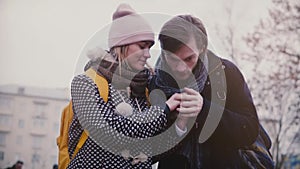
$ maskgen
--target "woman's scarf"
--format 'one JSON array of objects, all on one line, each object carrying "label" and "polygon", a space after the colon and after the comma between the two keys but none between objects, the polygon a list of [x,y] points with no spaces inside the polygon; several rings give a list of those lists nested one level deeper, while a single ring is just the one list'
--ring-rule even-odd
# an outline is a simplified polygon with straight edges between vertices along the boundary
[{"label": "woman's scarf", "polygon": [[149,76],[150,76],[150,72],[147,68],[139,72],[135,72],[131,70],[130,69],[126,64],[121,64],[121,66],[116,62],[114,62],[108,61],[100,57],[95,58],[97,59],[91,59],[87,64],[85,67],[85,71],[91,67],[99,74],[105,77],[109,83],[111,83],[116,89],[125,90],[129,87],[130,87],[131,95],[133,97],[143,97],[145,94],[145,92]]},{"label": "woman's scarf", "polygon": [[[159,58],[156,64],[156,68],[155,75],[156,73],[156,78],[154,82],[157,88],[160,89],[166,94],[167,98],[171,96],[175,93],[181,93],[181,92],[184,87],[191,88],[197,91],[201,92],[204,88],[208,73],[206,67],[207,58],[206,54],[202,54],[204,55],[199,57],[198,61],[189,78],[183,81],[176,80],[172,74],[170,68],[167,64],[165,59],[163,55],[159,57]],[[202,63],[204,62],[205,64]]]}]

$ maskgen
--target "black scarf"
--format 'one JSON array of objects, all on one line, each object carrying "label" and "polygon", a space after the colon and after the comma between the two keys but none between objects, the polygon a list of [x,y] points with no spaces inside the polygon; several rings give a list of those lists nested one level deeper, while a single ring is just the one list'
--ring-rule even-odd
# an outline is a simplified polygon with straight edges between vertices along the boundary
[{"label": "black scarf", "polygon": [[123,63],[120,67],[119,64],[115,62],[111,62],[101,58],[97,58],[96,60],[90,60],[85,67],[85,71],[91,67],[99,74],[105,77],[108,81],[110,83],[117,89],[126,90],[127,87],[130,87],[131,95],[131,97],[142,97],[145,95],[145,91],[150,73],[149,69],[145,69],[139,72],[135,72],[129,69],[127,65]]}]

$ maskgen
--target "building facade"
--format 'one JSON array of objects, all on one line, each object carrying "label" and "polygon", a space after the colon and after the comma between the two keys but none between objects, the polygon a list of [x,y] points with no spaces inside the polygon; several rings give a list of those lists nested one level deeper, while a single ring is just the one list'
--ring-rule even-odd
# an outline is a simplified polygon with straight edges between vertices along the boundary
[{"label": "building facade", "polygon": [[5,168],[14,164],[18,159],[24,162],[23,169],[39,169],[43,168],[48,169],[52,168],[53,164],[57,164],[58,155],[58,151],[56,143],[56,139],[59,133],[60,117],[62,110],[69,102],[69,89],[49,89],[29,87],[23,87],[15,85],[6,85],[4,86],[0,86],[0,168]]}]

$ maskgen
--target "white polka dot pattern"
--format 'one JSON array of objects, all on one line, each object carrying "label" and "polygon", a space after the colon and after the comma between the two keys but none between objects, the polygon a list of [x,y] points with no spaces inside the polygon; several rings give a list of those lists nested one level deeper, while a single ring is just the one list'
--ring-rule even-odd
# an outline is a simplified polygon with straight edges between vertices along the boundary
[{"label": "white polka dot pattern", "polygon": [[[67,169],[78,168],[147,168],[151,168],[151,157],[145,162],[141,162],[133,166],[130,161],[125,159],[119,155],[121,150],[128,149],[134,156],[142,152],[146,154],[151,154],[153,146],[152,144],[146,141],[142,143],[140,141],[144,138],[152,137],[162,132],[166,124],[166,115],[163,109],[157,106],[148,106],[145,96],[137,99],[142,112],[140,112],[136,103],[135,98],[129,98],[125,91],[120,91],[120,94],[109,83],[109,96],[106,104],[100,95],[97,87],[92,80],[85,75],[78,75],[73,79],[71,87],[71,94],[73,103],[74,117],[70,127],[69,140],[69,151],[70,155],[73,155],[75,148],[83,130],[83,127],[88,130],[90,135],[85,143],[76,156],[71,162]],[[134,108],[133,115],[129,117],[122,116],[116,113],[115,106],[123,101],[120,95],[121,94],[127,103],[128,103]]]}]

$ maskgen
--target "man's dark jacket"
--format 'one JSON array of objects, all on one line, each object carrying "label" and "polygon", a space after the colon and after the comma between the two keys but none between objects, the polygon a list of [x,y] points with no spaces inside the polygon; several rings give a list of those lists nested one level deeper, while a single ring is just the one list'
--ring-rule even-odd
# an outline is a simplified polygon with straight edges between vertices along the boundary
[{"label": "man's dark jacket", "polygon": [[[255,107],[249,89],[241,72],[233,63],[225,59],[221,59],[209,51],[207,55],[208,57],[208,72],[209,74],[203,90],[201,94],[204,100],[203,107],[191,129],[180,143],[174,148],[164,154],[158,156],[153,160],[159,160],[159,169],[182,169],[186,168],[193,169],[239,169],[246,168],[242,162],[238,153],[238,148],[252,144],[255,140],[258,134],[258,129],[259,123]],[[217,113],[223,112],[222,117],[216,129],[208,140],[202,143],[198,143],[199,136],[208,115],[209,109],[214,106]],[[218,104],[218,100],[212,101],[211,99],[213,95],[222,100],[226,96],[225,108]],[[212,78],[217,79],[214,83],[220,83],[217,89],[212,94],[211,81]],[[156,76],[154,76],[150,83],[150,91],[156,88],[154,83]],[[221,71],[225,71],[226,81],[224,79]],[[168,120],[174,122],[173,118]],[[223,88],[227,88],[223,92]]]}]

